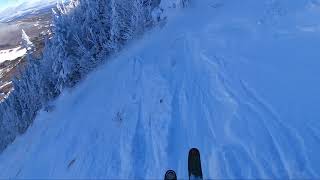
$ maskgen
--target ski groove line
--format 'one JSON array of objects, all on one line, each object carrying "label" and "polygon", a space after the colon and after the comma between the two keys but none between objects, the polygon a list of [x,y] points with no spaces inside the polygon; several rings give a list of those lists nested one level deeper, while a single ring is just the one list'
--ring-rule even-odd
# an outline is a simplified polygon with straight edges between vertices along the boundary
[{"label": "ski groove line", "polygon": [[[276,144],[277,144],[278,151],[281,155],[281,157],[287,171],[289,177],[296,177],[297,175],[297,170],[301,170],[299,169],[292,169],[292,163],[288,163],[287,160],[285,153],[283,152],[283,148],[287,148],[286,152],[294,151],[295,157],[295,161],[300,161],[294,163],[298,164],[302,164],[301,163],[305,164],[306,160],[305,154],[301,154],[301,150],[298,150],[295,148],[302,147],[301,142],[292,135],[291,129],[287,126],[284,126],[274,111],[265,103],[250,89],[248,87],[242,80],[241,83],[243,87],[243,88],[247,94],[250,99],[251,97],[253,101],[261,108],[262,112],[258,110],[256,110],[260,115],[267,128],[267,125],[264,119],[269,116],[271,117],[270,121],[267,123],[272,126],[273,126],[273,130],[277,129],[278,134],[277,138],[274,139]],[[284,145],[284,141],[285,142],[289,145],[286,141],[290,139],[292,142],[290,146],[294,145],[296,146],[294,147],[289,147]],[[252,105],[251,105],[254,110],[257,107]],[[295,145],[296,144],[294,143],[299,143],[299,146]],[[266,116],[264,116],[260,113],[266,114]],[[270,131],[269,127],[268,127],[269,131],[272,132],[274,131]],[[271,134],[275,134],[277,133],[273,133]],[[305,169],[302,170],[305,171]],[[282,144],[281,146],[279,145]]]}]

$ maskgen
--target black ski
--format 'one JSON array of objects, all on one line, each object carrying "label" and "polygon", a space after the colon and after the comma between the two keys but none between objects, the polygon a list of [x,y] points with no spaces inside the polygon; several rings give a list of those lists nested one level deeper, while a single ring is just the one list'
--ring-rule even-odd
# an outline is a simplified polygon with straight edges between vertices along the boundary
[{"label": "black ski", "polygon": [[175,171],[171,170],[168,170],[165,175],[165,176],[164,180],[177,180],[177,177]]},{"label": "black ski", "polygon": [[189,180],[196,179],[203,179],[201,164],[200,153],[198,149],[194,148],[192,148],[189,152],[188,160],[188,164]]}]

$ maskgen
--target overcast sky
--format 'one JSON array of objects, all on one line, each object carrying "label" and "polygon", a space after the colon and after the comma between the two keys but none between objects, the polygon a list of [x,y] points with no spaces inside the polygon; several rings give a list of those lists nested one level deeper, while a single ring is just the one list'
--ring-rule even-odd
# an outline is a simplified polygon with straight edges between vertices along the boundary
[{"label": "overcast sky", "polygon": [[[4,0],[0,0],[0,7],[1,9],[5,8],[9,6],[15,5],[15,4],[19,3],[19,1],[21,2],[23,0]],[[28,0],[24,0],[26,1]]]}]

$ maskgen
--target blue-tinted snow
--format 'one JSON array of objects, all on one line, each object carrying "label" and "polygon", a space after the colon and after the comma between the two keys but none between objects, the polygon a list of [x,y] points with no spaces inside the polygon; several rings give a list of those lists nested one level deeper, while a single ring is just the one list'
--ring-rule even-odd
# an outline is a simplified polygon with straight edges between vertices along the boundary
[{"label": "blue-tinted snow", "polygon": [[197,147],[201,150],[204,178],[320,178],[320,156],[318,152],[320,148],[320,117],[318,109],[320,104],[320,20],[320,2],[313,0],[283,1],[231,0],[224,1],[202,0],[193,3],[189,9],[184,10],[169,18],[167,25],[146,35],[144,39],[134,43],[90,76],[74,90],[66,91],[55,103],[55,109],[51,112],[42,112],[29,129],[26,134],[20,137],[0,155],[0,178],[7,178],[132,178],[153,178],[162,179],[166,169],[174,169],[180,178],[187,178],[187,153],[190,147]]}]

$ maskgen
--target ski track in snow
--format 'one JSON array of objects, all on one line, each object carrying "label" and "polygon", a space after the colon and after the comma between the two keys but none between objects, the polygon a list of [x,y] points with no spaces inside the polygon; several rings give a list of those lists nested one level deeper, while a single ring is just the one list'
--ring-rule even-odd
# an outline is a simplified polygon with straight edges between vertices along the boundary
[{"label": "ski track in snow", "polygon": [[[222,1],[204,0],[181,12],[162,29],[150,33],[142,40],[129,47],[91,75],[75,89],[67,91],[55,102],[55,110],[49,113],[41,112],[29,130],[5,150],[0,157],[0,178],[46,178],[111,178],[124,179],[129,178],[162,179],[166,169],[175,169],[179,178],[187,178],[187,152],[192,147],[198,147],[201,152],[204,178],[315,178],[320,176],[318,164],[320,156],[316,154],[320,147],[319,123],[316,116],[312,120],[301,119],[291,123],[285,111],[281,111],[261,95],[254,78],[250,79],[240,72],[242,67],[251,76],[260,75],[249,73],[265,64],[251,53],[258,43],[266,43],[266,51],[277,52],[276,47],[272,49],[273,43],[301,34],[301,38],[316,32],[292,28],[304,25],[304,21],[292,22],[297,24],[279,25],[282,17],[286,20],[288,11],[281,8],[283,4],[269,2],[265,4],[250,0],[242,2],[232,1]],[[272,74],[275,70],[270,63],[264,70]],[[257,9],[252,12],[246,11],[252,7]],[[292,43],[300,43],[292,38]],[[264,37],[272,39],[264,41]],[[304,1],[307,7],[309,1]],[[259,14],[254,17],[251,13]],[[299,72],[302,77],[304,72]]]}]

